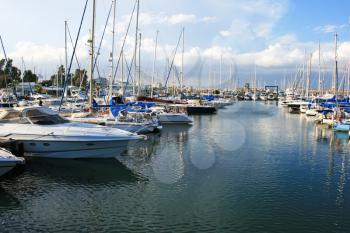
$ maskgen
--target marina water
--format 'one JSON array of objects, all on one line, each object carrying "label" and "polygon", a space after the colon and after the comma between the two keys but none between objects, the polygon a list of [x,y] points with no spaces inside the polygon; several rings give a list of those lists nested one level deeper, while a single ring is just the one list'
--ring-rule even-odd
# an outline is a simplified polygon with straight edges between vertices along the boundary
[{"label": "marina water", "polygon": [[240,102],[221,111],[215,116],[196,116],[192,127],[164,127],[161,134],[149,136],[148,141],[143,141],[115,160],[30,160],[22,173],[0,181],[0,232],[68,231],[103,232],[292,232],[350,232],[350,151],[349,136],[345,134],[336,134],[331,130],[315,125],[312,118],[288,113],[274,102]]}]

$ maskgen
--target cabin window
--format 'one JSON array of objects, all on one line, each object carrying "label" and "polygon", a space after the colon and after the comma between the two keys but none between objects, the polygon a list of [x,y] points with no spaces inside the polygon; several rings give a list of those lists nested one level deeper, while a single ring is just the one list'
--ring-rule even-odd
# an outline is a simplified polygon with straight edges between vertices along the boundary
[{"label": "cabin window", "polygon": [[52,114],[44,113],[38,109],[33,109],[26,111],[24,115],[34,124],[43,125],[51,125],[58,124],[67,123],[68,121],[61,117],[57,114]]}]

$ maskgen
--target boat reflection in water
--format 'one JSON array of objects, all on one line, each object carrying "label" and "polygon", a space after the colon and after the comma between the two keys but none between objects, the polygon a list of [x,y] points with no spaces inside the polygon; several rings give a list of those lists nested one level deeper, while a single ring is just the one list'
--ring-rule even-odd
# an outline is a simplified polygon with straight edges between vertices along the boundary
[{"label": "boat reflection in water", "polygon": [[303,116],[287,113],[287,109],[260,102],[249,102],[219,111],[217,116],[195,116],[193,125],[189,127],[165,126],[161,133],[149,136],[115,160],[77,160],[61,161],[40,159],[29,162],[23,173],[0,182],[0,217],[3,229],[13,229],[21,232],[27,229],[34,231],[54,231],[71,232],[82,231],[93,232],[97,231],[144,232],[154,231],[195,232],[199,230],[211,232],[348,232],[350,225],[348,200],[349,196],[350,149],[349,141],[344,134],[333,133],[333,130],[316,126],[313,121]]}]

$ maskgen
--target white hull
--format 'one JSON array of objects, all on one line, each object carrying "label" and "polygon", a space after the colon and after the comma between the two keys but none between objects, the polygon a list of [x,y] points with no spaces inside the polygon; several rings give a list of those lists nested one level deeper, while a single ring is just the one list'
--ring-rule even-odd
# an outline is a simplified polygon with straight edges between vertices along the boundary
[{"label": "white hull", "polygon": [[26,156],[31,157],[53,158],[64,159],[91,158],[113,158],[119,155],[127,150],[128,142],[126,141],[57,141],[33,140],[29,141],[23,140],[19,140],[18,142],[23,143],[23,147]]},{"label": "white hull", "polygon": [[307,110],[305,114],[307,115],[305,116],[315,116],[319,113],[317,111],[310,109],[312,110]]},{"label": "white hull", "polygon": [[9,152],[2,149],[0,149],[0,177],[2,176],[13,169],[17,164],[23,164],[24,162],[25,161],[21,158],[18,158],[13,155]]},{"label": "white hull", "polygon": [[156,125],[148,124],[134,123],[130,123],[124,122],[126,123],[118,122],[117,122],[112,125],[115,128],[127,131],[134,133],[142,134],[146,134],[155,132],[158,127]]},{"label": "white hull", "polygon": [[40,125],[25,125],[7,124],[1,125],[0,137],[6,140],[14,140],[19,143],[23,144],[23,149],[26,156],[53,158],[113,158],[124,152],[127,148],[129,142],[140,140],[142,138],[134,134],[116,129],[88,124],[68,123],[66,124],[48,126]]}]

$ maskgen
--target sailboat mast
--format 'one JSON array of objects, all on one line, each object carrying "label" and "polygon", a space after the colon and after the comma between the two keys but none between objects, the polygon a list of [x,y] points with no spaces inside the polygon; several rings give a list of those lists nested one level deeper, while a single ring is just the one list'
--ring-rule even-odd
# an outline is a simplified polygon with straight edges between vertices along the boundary
[{"label": "sailboat mast", "polygon": [[321,73],[321,46],[319,41],[318,57],[318,95],[321,96],[323,95],[322,91],[322,87],[320,86],[322,86]]},{"label": "sailboat mast", "polygon": [[[67,43],[67,21],[64,21],[65,27],[65,77],[67,77],[68,67],[68,58]],[[73,81],[71,78],[71,84],[72,86],[72,81]]]},{"label": "sailboat mast", "polygon": [[116,12],[116,0],[113,0],[113,17],[112,34],[112,48],[110,56],[111,66],[111,73],[109,89],[109,98],[112,98],[113,85],[114,73],[115,72],[114,67],[114,60],[115,42],[115,30]]},{"label": "sailboat mast", "polygon": [[309,92],[310,92],[311,77],[311,73],[312,59],[312,53],[310,53],[309,63],[308,68],[308,72],[306,86],[306,97],[308,98],[310,94]]},{"label": "sailboat mast", "polygon": [[219,84],[220,91],[221,93],[222,85],[222,56],[221,54],[220,61],[220,69]]},{"label": "sailboat mast", "polygon": [[232,75],[232,63],[230,63],[229,72],[230,83],[230,87],[229,87],[232,91],[233,86]]},{"label": "sailboat mast", "polygon": [[182,37],[182,58],[180,59],[182,59],[181,63],[182,61],[181,66],[181,78],[180,91],[182,94],[183,90],[183,86],[184,70],[184,59],[185,43],[185,28],[183,28]]},{"label": "sailboat mast", "polygon": [[256,65],[255,63],[254,70],[254,92],[256,96],[257,86],[257,74]]},{"label": "sailboat mast", "polygon": [[90,81],[89,100],[89,104],[90,112],[94,111],[93,110],[93,92],[94,66],[94,51],[95,33],[96,15],[96,0],[93,0],[93,13],[92,26],[90,42]]},{"label": "sailboat mast", "polygon": [[138,54],[139,52],[138,59],[138,93],[137,91],[139,97],[141,93],[141,47],[142,35],[143,34],[139,33],[139,47]]},{"label": "sailboat mast", "polygon": [[139,22],[139,16],[140,0],[137,0],[137,8],[136,23],[135,40],[134,60],[135,58],[134,66],[134,71],[133,88],[133,95],[135,95],[136,91],[136,84],[137,66],[137,54],[138,40]]},{"label": "sailboat mast", "polygon": [[123,89],[124,83],[124,64],[125,60],[124,56],[124,52],[122,52],[121,57],[121,62],[122,60],[121,67],[121,86]]},{"label": "sailboat mast", "polygon": [[338,63],[337,59],[338,55],[337,51],[338,47],[337,42],[338,44],[338,36],[336,32],[335,37],[335,51],[334,62],[334,66],[333,83],[333,93],[337,98],[338,80]]},{"label": "sailboat mast", "polygon": [[159,31],[157,30],[156,34],[155,43],[154,57],[153,66],[152,78],[151,87],[151,98],[153,98],[154,84],[155,75],[156,67],[157,52],[158,40]]},{"label": "sailboat mast", "polygon": [[24,97],[24,61],[23,57],[21,58],[22,64],[22,68],[21,66],[22,72],[22,97]]}]

